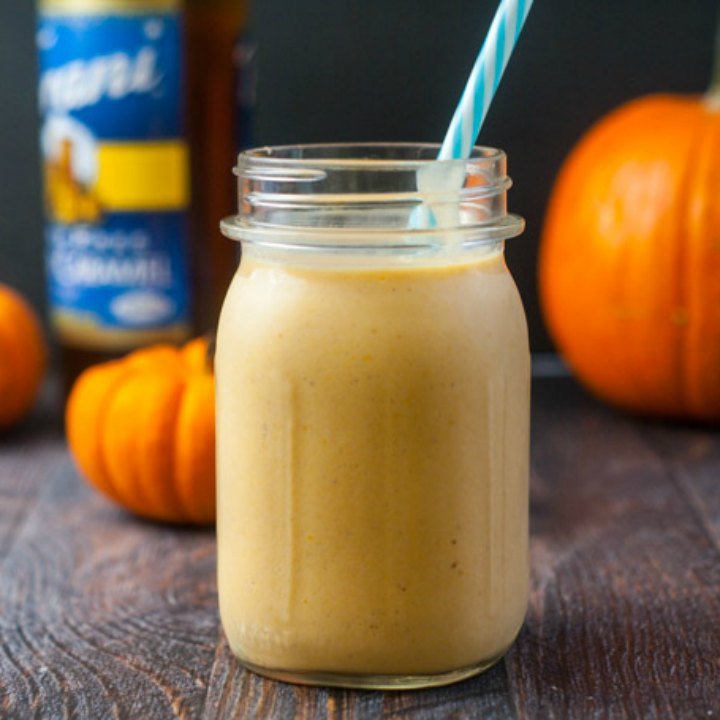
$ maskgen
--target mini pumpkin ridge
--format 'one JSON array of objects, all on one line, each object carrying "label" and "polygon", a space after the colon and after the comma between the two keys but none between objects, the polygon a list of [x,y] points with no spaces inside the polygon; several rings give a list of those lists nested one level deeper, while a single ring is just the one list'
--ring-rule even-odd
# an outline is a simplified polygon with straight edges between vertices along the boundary
[{"label": "mini pumpkin ridge", "polygon": [[71,391],[66,410],[67,439],[78,468],[91,485],[127,510],[149,519],[177,523],[208,524],[215,520],[215,454],[214,377],[208,359],[208,338],[197,338],[179,349],[165,344],[139,350],[122,359],[95,366],[82,373]]}]

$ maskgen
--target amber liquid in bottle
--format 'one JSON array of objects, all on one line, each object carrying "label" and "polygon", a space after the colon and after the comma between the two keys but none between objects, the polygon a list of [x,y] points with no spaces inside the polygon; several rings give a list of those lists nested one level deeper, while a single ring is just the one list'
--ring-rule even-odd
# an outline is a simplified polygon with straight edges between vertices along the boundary
[{"label": "amber liquid in bottle", "polygon": [[229,169],[234,166],[239,147],[237,135],[238,89],[238,73],[246,69],[238,66],[238,41],[247,24],[248,10],[246,2],[235,0],[187,0],[186,9],[188,128],[191,150],[191,175],[193,179],[191,214],[191,263],[194,298],[193,320],[196,331],[202,333],[215,331],[223,299],[238,264],[238,246],[222,236],[218,220],[233,213],[236,206],[236,181]]}]

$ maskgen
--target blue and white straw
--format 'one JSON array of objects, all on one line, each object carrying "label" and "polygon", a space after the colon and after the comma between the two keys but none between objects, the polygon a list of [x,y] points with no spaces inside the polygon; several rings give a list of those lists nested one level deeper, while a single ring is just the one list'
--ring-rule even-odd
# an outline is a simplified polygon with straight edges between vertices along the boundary
[{"label": "blue and white straw", "polygon": [[438,160],[464,159],[469,157],[511,54],[534,0],[502,0],[478,56],[448,130],[438,156]]}]

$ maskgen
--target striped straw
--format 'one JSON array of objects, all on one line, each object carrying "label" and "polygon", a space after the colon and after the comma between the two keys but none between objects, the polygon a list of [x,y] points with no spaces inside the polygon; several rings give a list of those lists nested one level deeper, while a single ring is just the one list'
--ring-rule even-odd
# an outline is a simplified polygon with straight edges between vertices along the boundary
[{"label": "striped straw", "polygon": [[478,56],[448,130],[438,156],[438,160],[459,159],[468,158],[478,135],[511,54],[532,4],[533,0],[502,0],[493,20],[487,36]]}]

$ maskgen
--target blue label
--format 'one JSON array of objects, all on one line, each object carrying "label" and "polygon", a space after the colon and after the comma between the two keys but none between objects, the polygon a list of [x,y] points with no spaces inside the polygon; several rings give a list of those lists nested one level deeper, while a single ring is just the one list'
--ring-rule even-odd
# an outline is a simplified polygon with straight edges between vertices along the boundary
[{"label": "blue label", "polygon": [[39,101],[42,119],[41,144],[44,167],[48,222],[46,231],[49,296],[54,312],[88,327],[114,331],[159,329],[186,324],[189,316],[187,207],[188,199],[187,147],[184,138],[182,97],[181,28],[179,12],[155,12],[139,14],[47,14],[39,19],[38,40],[40,59]]},{"label": "blue label", "polygon": [[185,252],[177,240],[186,234],[186,220],[182,213],[150,214],[128,214],[110,216],[101,228],[81,224],[67,225],[51,223],[47,230],[50,291],[58,307],[75,309],[85,313],[89,310],[100,325],[144,330],[160,325],[173,325],[186,318],[189,311],[186,284]]}]

